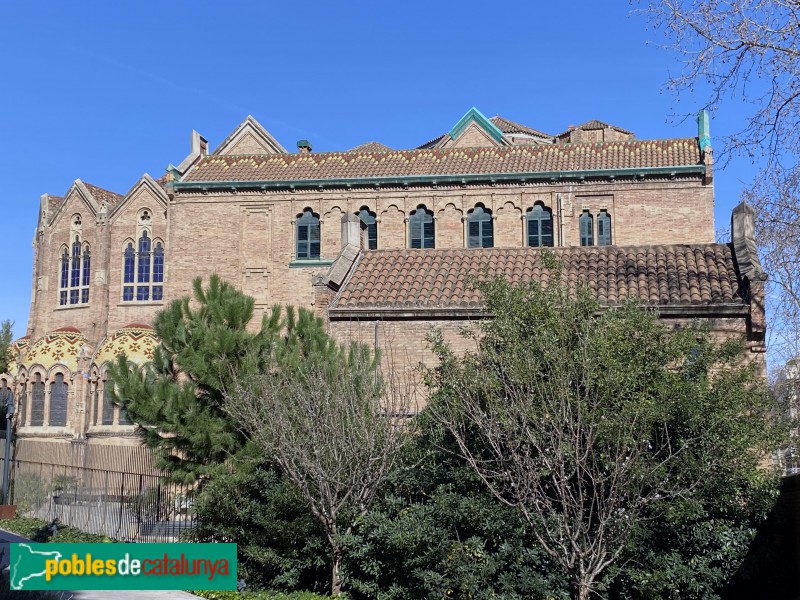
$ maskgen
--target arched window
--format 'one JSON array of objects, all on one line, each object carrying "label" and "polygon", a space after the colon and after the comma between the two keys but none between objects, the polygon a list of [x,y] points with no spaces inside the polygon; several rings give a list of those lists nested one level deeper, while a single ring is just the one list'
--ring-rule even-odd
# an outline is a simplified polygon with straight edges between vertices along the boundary
[{"label": "arched window", "polygon": [[89,246],[87,243],[84,247],[83,256],[83,263],[82,267],[83,271],[82,275],[81,300],[82,303],[87,303],[89,299],[90,272],[91,254]]},{"label": "arched window", "polygon": [[435,225],[432,212],[427,209],[424,205],[420,205],[409,215],[409,239],[411,248],[435,248]]},{"label": "arched window", "polygon": [[153,275],[152,298],[154,300],[162,300],[163,296],[164,264],[164,252],[162,243],[158,240],[155,245],[155,249],[153,255]]},{"label": "arched window", "polygon": [[71,305],[88,303],[89,299],[90,274],[91,270],[90,262],[91,256],[89,244],[81,244],[80,237],[76,235],[71,247],[71,252],[64,248],[61,257],[61,269],[59,301],[60,305]]},{"label": "arched window", "polygon": [[123,300],[128,301],[133,300],[134,288],[133,284],[135,275],[135,253],[133,243],[129,242],[124,252],[124,264],[123,268],[124,276],[124,284],[132,284],[123,286]]},{"label": "arched window", "polygon": [[50,404],[48,421],[49,425],[62,426],[66,425],[67,415],[68,383],[67,385],[63,374],[57,373],[54,380],[50,385]]},{"label": "arched window", "polygon": [[313,212],[310,208],[306,208],[300,216],[299,214],[296,222],[297,244],[297,254],[296,258],[300,260],[319,259],[321,255],[320,234],[320,225],[319,216]]},{"label": "arched window", "polygon": [[137,291],[136,296],[137,300],[142,301],[149,300],[150,296],[151,251],[151,241],[146,231],[144,231],[138,241],[138,250],[137,257],[138,261],[137,268]]},{"label": "arched window", "polygon": [[539,202],[533,208],[529,209],[526,214],[527,245],[531,247],[554,247],[553,224],[552,211]]},{"label": "arched window", "polygon": [[601,210],[597,219],[597,240],[599,246],[608,245],[612,245],[611,222],[611,218],[606,210]]},{"label": "arched window", "polygon": [[61,259],[61,268],[60,291],[60,305],[66,305],[69,285],[69,254],[66,248],[63,251]]},{"label": "arched window", "polygon": [[580,237],[581,246],[590,246],[594,245],[593,230],[593,217],[588,210],[584,210],[579,219]]},{"label": "arched window", "polygon": [[467,248],[489,248],[493,247],[493,223],[491,211],[486,210],[484,206],[479,203],[468,213],[467,220]]},{"label": "arched window", "polygon": [[377,249],[377,225],[376,214],[370,211],[367,206],[362,206],[357,215],[367,227],[368,249],[373,250]]},{"label": "arched window", "polygon": [[160,240],[152,240],[147,231],[143,230],[135,247],[131,241],[126,244],[123,254],[123,301],[150,301],[148,300],[159,301],[163,299],[164,264],[165,255],[163,244]]},{"label": "arched window", "polygon": [[39,426],[43,425],[44,413],[45,385],[39,373],[34,374],[34,380],[32,383],[32,393],[30,417],[30,426]]},{"label": "arched window", "polygon": [[113,425],[114,409],[114,400],[113,396],[114,384],[110,379],[106,379],[103,384],[102,405],[98,407],[98,424],[103,425]]},{"label": "arched window", "polygon": [[25,422],[27,411],[27,385],[24,381],[20,387],[19,397],[18,401],[19,409],[18,422],[19,426],[25,426]]}]

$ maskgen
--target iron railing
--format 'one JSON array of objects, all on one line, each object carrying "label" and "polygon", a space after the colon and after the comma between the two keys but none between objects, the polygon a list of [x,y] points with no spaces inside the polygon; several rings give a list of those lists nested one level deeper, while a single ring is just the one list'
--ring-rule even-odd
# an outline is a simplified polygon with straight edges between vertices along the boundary
[{"label": "iron railing", "polygon": [[192,502],[194,487],[169,483],[161,476],[13,460],[12,498],[19,516],[34,517],[50,522],[56,520],[60,523],[87,532],[103,535],[114,540],[144,542],[176,542],[193,526]]}]

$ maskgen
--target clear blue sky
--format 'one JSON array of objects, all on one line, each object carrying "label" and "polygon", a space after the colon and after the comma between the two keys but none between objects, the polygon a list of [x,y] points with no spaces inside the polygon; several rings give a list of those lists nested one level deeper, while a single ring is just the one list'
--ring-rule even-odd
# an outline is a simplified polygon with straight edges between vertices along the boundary
[{"label": "clear blue sky", "polygon": [[[551,134],[593,118],[634,130],[638,138],[695,137],[695,121],[671,117],[696,112],[701,101],[687,96],[677,100],[662,88],[669,72],[681,69],[675,57],[657,46],[663,39],[625,2],[448,2],[318,2],[212,1],[172,2],[75,2],[0,2],[0,174],[0,202],[5,218],[0,304],[0,319],[14,319],[16,336],[25,334],[30,298],[33,238],[41,193],[63,195],[76,178],[124,194],[145,171],[158,178],[168,163],[178,164],[189,151],[191,129],[198,129],[214,148],[249,113],[262,123],[288,150],[301,138],[311,139],[315,151],[343,150],[374,139],[395,148],[412,148],[448,130],[473,104],[489,117],[497,114]],[[716,226],[724,226],[754,168],[745,161],[737,161],[716,176]],[[712,139],[741,126],[739,107],[729,104],[711,120]]]}]

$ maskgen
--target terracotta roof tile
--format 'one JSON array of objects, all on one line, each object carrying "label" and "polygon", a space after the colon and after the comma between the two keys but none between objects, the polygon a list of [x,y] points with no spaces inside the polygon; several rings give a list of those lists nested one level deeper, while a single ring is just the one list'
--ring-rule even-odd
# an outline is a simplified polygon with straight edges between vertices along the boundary
[{"label": "terracotta roof tile", "polygon": [[122,200],[124,196],[97,186],[84,182],[83,183],[90,192],[98,203],[105,202],[111,206],[115,205]]},{"label": "terracotta roof tile", "polygon": [[[633,132],[620,127],[597,120],[590,120],[574,128],[576,129],[587,130],[595,130],[609,128],[613,129],[623,134],[634,135]],[[567,136],[571,133],[572,129],[567,130],[554,136],[560,138]]]},{"label": "terracotta roof tile", "polygon": [[370,152],[387,152],[393,149],[379,142],[374,141],[370,141],[355,147],[348,150],[349,153]]},{"label": "terracotta roof tile", "polygon": [[47,209],[51,214],[56,212],[61,205],[65,199],[64,197],[52,195],[48,194],[48,204]]},{"label": "terracotta roof tile", "polygon": [[680,166],[700,164],[700,153],[696,138],[661,140],[638,140],[597,143],[585,143],[499,148],[471,148],[396,150],[385,152],[343,152],[300,154],[281,154],[257,156],[206,156],[194,167],[184,181],[283,181],[396,177],[420,175],[448,175],[543,172]]},{"label": "terracotta roof tile", "polygon": [[504,134],[523,133],[548,140],[552,140],[553,136],[506,119],[498,115],[488,119],[501,130]]},{"label": "terracotta roof tile", "polygon": [[[584,282],[602,304],[613,306],[633,297],[652,307],[742,303],[732,247],[727,244],[692,245],[574,247],[552,249],[563,265],[565,276],[571,287]],[[515,284],[535,280],[546,281],[547,276],[538,259],[541,248],[494,248],[489,249],[429,250],[407,249],[364,252],[351,276],[332,305],[331,309],[430,308],[450,308],[481,307],[480,293],[469,286],[470,275],[481,279],[501,275]]]}]

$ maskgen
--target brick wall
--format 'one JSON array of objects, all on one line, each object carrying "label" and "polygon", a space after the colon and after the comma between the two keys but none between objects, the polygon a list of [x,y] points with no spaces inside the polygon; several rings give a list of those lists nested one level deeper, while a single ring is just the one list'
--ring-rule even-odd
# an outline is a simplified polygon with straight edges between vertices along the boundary
[{"label": "brick wall", "polygon": [[[289,192],[178,194],[169,203],[147,187],[131,194],[106,223],[97,224],[89,208],[77,194],[71,194],[53,226],[44,227],[35,247],[38,275],[29,328],[33,340],[58,327],[70,325],[80,328],[93,344],[130,322],[148,322],[169,300],[190,294],[193,277],[216,273],[254,297],[259,311],[277,302],[311,307],[311,278],[328,270],[326,265],[297,268],[289,267],[295,257],[295,218],[308,206],[321,218],[322,259],[333,260],[340,250],[340,218],[366,205],[378,215],[378,248],[407,248],[407,216],[421,204],[435,214],[436,248],[463,248],[466,242],[464,217],[479,202],[494,215],[495,246],[514,247],[525,243],[525,212],[538,201],[553,211],[556,244],[580,245],[578,219],[585,208],[596,217],[603,208],[612,216],[613,243],[621,245],[713,242],[713,188],[693,179],[658,180],[526,186],[518,185],[305,191]],[[148,207],[153,215],[151,237],[164,240],[166,256],[163,302],[122,302],[122,254],[126,240],[137,237],[137,214]],[[82,237],[92,244],[92,286],[89,306],[58,307],[59,250],[70,238],[70,216],[77,211],[83,215]]]}]

